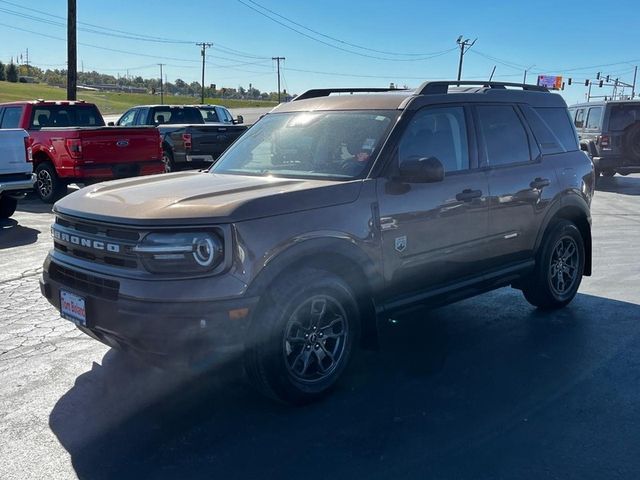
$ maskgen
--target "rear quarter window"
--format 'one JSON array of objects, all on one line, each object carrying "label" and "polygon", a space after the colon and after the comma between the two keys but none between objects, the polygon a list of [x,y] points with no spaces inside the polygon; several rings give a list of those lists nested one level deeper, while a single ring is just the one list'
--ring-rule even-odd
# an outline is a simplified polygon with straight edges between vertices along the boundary
[{"label": "rear quarter window", "polygon": [[603,107],[593,107],[589,109],[587,118],[586,127],[588,129],[595,130],[599,130],[602,117]]},{"label": "rear quarter window", "polygon": [[531,127],[536,138],[544,154],[554,154],[578,150],[578,141],[575,129],[572,123],[570,115],[566,109],[554,107],[552,108],[537,108],[525,107],[523,110],[526,118]]}]

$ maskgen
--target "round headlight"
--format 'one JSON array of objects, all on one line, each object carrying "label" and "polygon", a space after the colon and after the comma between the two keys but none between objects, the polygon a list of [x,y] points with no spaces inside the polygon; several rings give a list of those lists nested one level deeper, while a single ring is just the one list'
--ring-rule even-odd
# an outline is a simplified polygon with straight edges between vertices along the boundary
[{"label": "round headlight", "polygon": [[193,241],[193,257],[198,264],[204,267],[209,267],[213,263],[216,258],[219,248],[216,247],[210,237],[196,237]]}]

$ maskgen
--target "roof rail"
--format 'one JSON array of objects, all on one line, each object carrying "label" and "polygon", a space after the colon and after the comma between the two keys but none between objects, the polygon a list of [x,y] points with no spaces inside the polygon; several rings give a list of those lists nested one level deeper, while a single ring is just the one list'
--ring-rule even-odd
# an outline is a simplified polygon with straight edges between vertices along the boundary
[{"label": "roof rail", "polygon": [[367,92],[371,93],[378,92],[401,91],[408,89],[394,88],[328,88],[326,89],[311,89],[306,91],[292,100],[295,101],[313,98],[328,96],[332,93],[362,93]]},{"label": "roof rail", "polygon": [[455,81],[429,81],[425,82],[416,90],[416,94],[422,95],[435,94],[447,94],[449,86],[474,86],[485,87],[493,89],[506,89],[506,87],[518,87],[524,90],[529,91],[550,92],[547,88],[543,86],[519,83],[500,82],[488,81]]}]

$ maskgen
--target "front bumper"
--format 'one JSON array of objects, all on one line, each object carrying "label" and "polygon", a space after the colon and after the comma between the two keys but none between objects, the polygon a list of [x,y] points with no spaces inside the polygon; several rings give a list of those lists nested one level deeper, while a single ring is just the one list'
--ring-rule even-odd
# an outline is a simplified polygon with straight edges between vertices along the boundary
[{"label": "front bumper", "polygon": [[[161,300],[144,300],[123,296],[117,291],[118,279],[79,270],[74,267],[60,265],[47,258],[40,284],[41,292],[54,307],[60,311],[60,289],[84,297],[86,309],[86,325],[77,327],[88,335],[111,347],[129,351],[159,366],[202,368],[224,365],[239,357],[244,348],[251,314],[259,299],[244,297],[206,301],[185,301],[181,298],[165,298]],[[175,281],[174,292],[181,292],[179,281]],[[61,275],[59,270],[66,273]]]},{"label": "front bumper", "polygon": [[25,179],[11,180],[4,180],[0,177],[0,193],[5,193],[3,192],[18,194],[26,192],[32,190],[36,179],[36,175],[32,173],[32,174],[25,175]]}]

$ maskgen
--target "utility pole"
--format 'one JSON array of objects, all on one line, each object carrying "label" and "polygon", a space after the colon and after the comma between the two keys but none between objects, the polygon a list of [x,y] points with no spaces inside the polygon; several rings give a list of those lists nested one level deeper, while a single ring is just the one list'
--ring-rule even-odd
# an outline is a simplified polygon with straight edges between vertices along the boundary
[{"label": "utility pole", "polygon": [[524,70],[523,83],[524,86],[526,84],[526,80],[529,69],[530,71],[535,65],[535,64],[530,66]]},{"label": "utility pole", "polygon": [[638,67],[636,65],[634,69],[634,74],[632,88],[631,99],[634,99],[635,95],[636,80],[637,76],[637,71]]},{"label": "utility pole", "polygon": [[166,64],[161,63],[157,64],[160,66],[160,84],[161,104],[164,104],[163,97],[163,66]]},{"label": "utility pole", "polygon": [[67,33],[67,100],[76,100],[77,74],[77,55],[76,32],[76,0],[67,0],[68,6]]},{"label": "utility pole", "polygon": [[282,102],[281,101],[281,89],[280,68],[280,62],[285,60],[285,57],[272,57],[272,60],[275,60],[277,63],[277,71],[278,99],[278,103]]},{"label": "utility pole", "polygon": [[461,80],[463,60],[464,55],[475,43],[477,39],[474,39],[472,43],[468,38],[464,40],[462,35],[458,37],[456,42],[460,47],[460,54],[458,71],[457,80],[459,81]]},{"label": "utility pole", "polygon": [[213,43],[201,42],[195,44],[201,47],[202,63],[202,68],[201,91],[201,104],[204,104],[204,95],[205,83],[204,85],[205,77],[205,67],[206,49],[212,47]]}]

